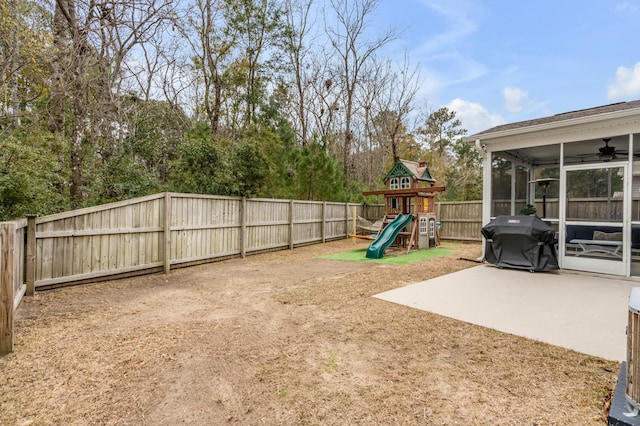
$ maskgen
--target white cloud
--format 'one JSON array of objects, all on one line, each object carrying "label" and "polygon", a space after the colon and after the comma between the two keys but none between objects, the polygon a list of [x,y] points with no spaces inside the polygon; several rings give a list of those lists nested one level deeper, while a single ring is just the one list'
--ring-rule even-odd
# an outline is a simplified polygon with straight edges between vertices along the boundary
[{"label": "white cloud", "polygon": [[505,109],[511,112],[517,112],[521,111],[528,98],[528,93],[521,89],[514,87],[505,87],[503,90],[503,94],[505,101],[504,105]]},{"label": "white cloud", "polygon": [[616,11],[623,13],[637,13],[640,9],[638,5],[636,4],[631,3],[627,2],[622,2],[624,3],[619,3],[616,7]]},{"label": "white cloud", "polygon": [[420,48],[421,53],[432,54],[436,52],[445,52],[464,40],[476,31],[477,25],[473,17],[472,2],[457,2],[453,3],[446,0],[422,0],[422,3],[437,14],[442,17],[442,20],[448,24],[445,30],[430,36],[428,40],[423,43]]},{"label": "white cloud", "polygon": [[468,130],[468,136],[498,125],[506,123],[505,121],[499,114],[491,114],[481,104],[468,101],[458,98],[451,100],[446,107],[451,110],[456,112],[456,116],[462,123],[462,127]]},{"label": "white cloud", "polygon": [[621,66],[617,69],[614,82],[609,85],[608,90],[608,98],[611,100],[626,98],[640,95],[640,63],[638,61],[632,69]]},{"label": "white cloud", "polygon": [[477,30],[478,26],[477,21],[482,13],[482,7],[473,1],[461,0],[453,3],[449,0],[421,0],[422,5],[429,11],[425,12],[436,25],[432,25],[418,33],[412,34],[413,40],[418,43],[410,52],[411,57],[422,65],[421,76],[431,76],[430,81],[423,77],[423,81],[428,81],[429,89],[425,89],[430,97],[437,97],[438,92],[448,87],[475,80],[488,72],[487,66],[473,58],[473,54],[468,52],[467,41]]}]

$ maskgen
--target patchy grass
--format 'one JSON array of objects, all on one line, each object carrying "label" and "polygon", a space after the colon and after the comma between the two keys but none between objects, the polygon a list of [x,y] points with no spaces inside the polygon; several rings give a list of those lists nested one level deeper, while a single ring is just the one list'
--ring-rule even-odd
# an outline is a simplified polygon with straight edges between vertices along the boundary
[{"label": "patchy grass", "polygon": [[44,292],[25,298],[16,313],[15,351],[0,362],[0,417],[2,425],[195,424],[220,424],[315,425],[319,424],[440,425],[548,425],[563,424],[606,425],[606,409],[620,364],[376,299],[372,295],[469,267],[480,252],[480,245],[455,245],[452,254],[401,265],[326,260],[315,257],[366,248],[367,244],[354,245],[349,239],[194,267],[156,275]]},{"label": "patchy grass", "polygon": [[418,250],[407,253],[402,250],[396,250],[388,254],[385,253],[384,257],[380,259],[370,259],[366,258],[367,249],[361,249],[338,253],[320,256],[318,258],[324,259],[350,261],[357,262],[367,262],[394,265],[407,265],[417,262],[453,254],[455,250],[443,248],[433,248],[429,249]]}]

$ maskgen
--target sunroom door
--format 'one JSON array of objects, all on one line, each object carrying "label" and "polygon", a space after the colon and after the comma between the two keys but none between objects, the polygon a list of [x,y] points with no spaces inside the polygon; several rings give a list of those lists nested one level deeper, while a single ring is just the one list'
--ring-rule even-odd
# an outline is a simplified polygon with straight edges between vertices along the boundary
[{"label": "sunroom door", "polygon": [[564,234],[560,241],[564,243],[560,248],[561,266],[566,269],[620,275],[626,275],[630,256],[629,223],[626,215],[628,210],[625,191],[628,172],[626,163],[605,163],[597,164],[566,166],[563,171],[565,185],[563,201]]}]

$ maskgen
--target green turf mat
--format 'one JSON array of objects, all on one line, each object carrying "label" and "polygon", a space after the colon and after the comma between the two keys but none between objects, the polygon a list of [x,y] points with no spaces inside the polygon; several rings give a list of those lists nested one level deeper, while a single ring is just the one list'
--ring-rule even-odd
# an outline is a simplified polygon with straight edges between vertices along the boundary
[{"label": "green turf mat", "polygon": [[367,249],[362,249],[327,255],[319,256],[317,257],[323,259],[352,261],[365,262],[371,262],[387,264],[395,264],[399,265],[404,264],[410,264],[415,262],[449,255],[455,253],[455,250],[440,248],[431,248],[433,249],[428,249],[413,251],[408,254],[386,255],[380,259],[370,259],[366,258],[366,253]]}]

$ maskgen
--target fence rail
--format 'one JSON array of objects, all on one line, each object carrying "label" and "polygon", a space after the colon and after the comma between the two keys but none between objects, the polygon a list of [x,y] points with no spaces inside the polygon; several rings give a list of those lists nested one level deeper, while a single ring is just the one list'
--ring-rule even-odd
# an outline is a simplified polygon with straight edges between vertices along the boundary
[{"label": "fence rail", "polygon": [[243,257],[248,254],[270,250],[292,248],[302,245],[347,237],[352,220],[350,208],[355,207],[360,215],[365,214],[364,206],[356,204],[228,197],[172,193],[166,193],[52,215],[36,219],[34,281],[35,288],[55,286],[107,277],[122,276],[158,271],[210,261],[220,258]]},{"label": "fence rail", "polygon": [[[41,217],[30,216],[20,221],[0,223],[0,354],[10,352],[13,346],[12,329],[13,313],[24,294],[31,294],[37,289],[166,271],[175,268],[273,250],[286,249],[348,237],[355,225],[354,215],[373,221],[384,217],[385,205],[364,205],[345,203],[243,198],[173,193],[162,193],[139,198]],[[438,216],[442,223],[441,239],[478,240],[481,223],[481,202],[463,203],[437,203]]]}]

